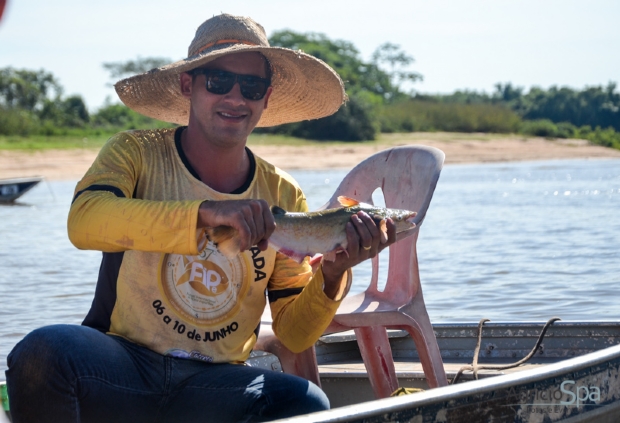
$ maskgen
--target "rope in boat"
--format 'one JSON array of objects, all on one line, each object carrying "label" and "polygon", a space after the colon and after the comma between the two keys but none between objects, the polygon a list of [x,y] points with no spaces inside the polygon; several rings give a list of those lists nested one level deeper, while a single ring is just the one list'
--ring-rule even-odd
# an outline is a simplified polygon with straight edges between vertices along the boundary
[{"label": "rope in boat", "polygon": [[461,367],[452,381],[451,384],[455,384],[463,373],[466,371],[473,371],[474,379],[478,380],[478,370],[504,370],[520,366],[528,361],[533,357],[540,346],[547,330],[554,322],[562,320],[558,317],[553,317],[547,321],[542,330],[535,345],[528,355],[527,355],[522,359],[514,363],[503,365],[478,365],[478,358],[481,346],[482,338],[482,329],[485,323],[491,320],[484,318],[480,320],[478,327],[478,335],[477,344],[474,353],[472,364]]}]

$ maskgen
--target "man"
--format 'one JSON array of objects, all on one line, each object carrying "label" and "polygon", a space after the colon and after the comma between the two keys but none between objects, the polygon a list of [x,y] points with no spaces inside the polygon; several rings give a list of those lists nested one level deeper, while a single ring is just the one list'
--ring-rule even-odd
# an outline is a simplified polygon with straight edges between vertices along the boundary
[{"label": "man", "polygon": [[[7,380],[14,422],[64,421],[141,422],[263,421],[326,409],[329,401],[318,387],[298,377],[242,365],[255,345],[268,292],[275,333],[292,352],[308,349],[326,328],[350,285],[350,267],[372,256],[395,240],[394,224],[388,221],[388,241],[382,244],[379,229],[366,213],[353,216],[347,228],[348,250],[331,262],[325,261],[313,275],[308,262],[299,264],[268,247],[268,239],[276,227],[269,205],[293,211],[307,211],[305,197],[291,177],[254,155],[245,145],[253,127],[321,117],[335,112],[345,99],[342,81],[326,63],[300,52],[269,47],[264,29],[250,18],[219,15],[199,26],[187,59],[119,82],[115,88],[126,105],[146,115],[187,126],[154,131],[132,131],[112,136],[77,187],[68,220],[70,240],[79,248],[104,251],[94,302],[82,326],[57,325],[36,330],[19,343],[8,358]],[[238,230],[242,254],[227,260],[205,236],[205,228],[227,225]]]}]

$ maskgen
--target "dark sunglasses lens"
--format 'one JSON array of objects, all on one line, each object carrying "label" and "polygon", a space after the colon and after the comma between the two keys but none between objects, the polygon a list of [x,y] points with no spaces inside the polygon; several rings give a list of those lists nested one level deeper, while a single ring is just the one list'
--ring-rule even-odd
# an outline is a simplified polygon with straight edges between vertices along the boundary
[{"label": "dark sunglasses lens", "polygon": [[269,85],[268,81],[262,78],[254,76],[247,76],[237,75],[233,73],[224,71],[208,71],[204,73],[206,80],[206,90],[214,94],[221,95],[226,94],[231,91],[235,83],[238,81],[240,85],[240,90],[243,97],[249,100],[261,100],[265,95]]},{"label": "dark sunglasses lens", "polygon": [[246,99],[253,100],[259,100],[263,98],[267,91],[268,85],[263,79],[255,77],[249,76],[245,76],[240,78],[240,85],[241,93]]},{"label": "dark sunglasses lens", "polygon": [[206,89],[210,92],[215,94],[222,95],[230,92],[233,87],[235,83],[235,75],[231,73],[223,72],[216,72],[218,73],[205,74],[206,78]]}]

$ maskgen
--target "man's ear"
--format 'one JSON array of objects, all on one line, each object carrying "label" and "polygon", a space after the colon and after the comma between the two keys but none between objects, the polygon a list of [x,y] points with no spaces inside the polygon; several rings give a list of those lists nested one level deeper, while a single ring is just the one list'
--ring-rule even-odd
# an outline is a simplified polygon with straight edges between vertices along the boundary
[{"label": "man's ear", "polygon": [[263,99],[264,99],[264,109],[267,109],[268,105],[268,101],[271,94],[273,90],[272,86],[270,86],[267,91]]},{"label": "man's ear", "polygon": [[182,95],[188,98],[190,98],[191,97],[193,81],[193,76],[186,72],[184,72],[180,74],[180,88]]}]

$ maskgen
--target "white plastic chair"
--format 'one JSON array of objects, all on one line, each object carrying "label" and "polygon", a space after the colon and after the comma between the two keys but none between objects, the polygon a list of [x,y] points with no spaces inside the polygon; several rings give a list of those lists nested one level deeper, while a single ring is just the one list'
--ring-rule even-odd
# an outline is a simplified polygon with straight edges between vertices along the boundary
[{"label": "white plastic chair", "polygon": [[[323,208],[338,207],[337,197],[343,195],[367,203],[372,203],[372,194],[377,188],[381,188],[387,207],[417,211],[416,228],[398,235],[398,241],[389,247],[389,264],[386,284],[383,291],[378,290],[379,257],[372,258],[372,275],[370,283],[365,292],[344,299],[325,334],[353,329],[376,397],[383,398],[392,394],[398,387],[392,354],[386,329],[405,329],[413,338],[428,384],[431,388],[448,385],[438,346],[423,299],[419,274],[416,246],[420,227],[426,215],[445,157],[443,152],[435,148],[423,146],[404,146],[381,151],[363,161],[348,173],[330,200]],[[299,354],[293,354],[284,347],[271,332],[260,335],[256,348],[278,355],[284,371],[302,376],[320,385],[315,353],[313,347]]]}]

